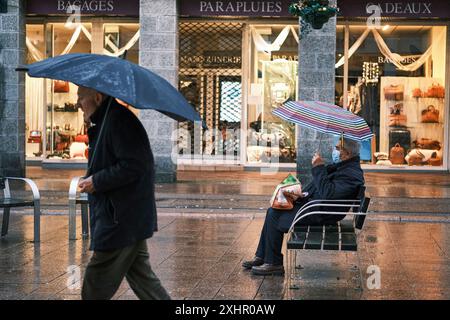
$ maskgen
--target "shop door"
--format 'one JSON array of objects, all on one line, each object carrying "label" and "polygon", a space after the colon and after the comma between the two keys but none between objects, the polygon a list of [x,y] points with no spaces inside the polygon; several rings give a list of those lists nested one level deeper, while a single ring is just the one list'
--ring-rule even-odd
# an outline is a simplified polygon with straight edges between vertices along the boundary
[{"label": "shop door", "polygon": [[204,130],[198,126],[188,123],[180,123],[178,137],[178,155],[182,163],[194,159],[203,162],[213,161],[217,164],[232,164],[239,163],[240,155],[240,136],[242,105],[241,57],[242,35],[242,25],[234,23],[209,23],[181,22],[179,27],[180,33],[180,58],[179,89],[204,120],[210,130]]}]

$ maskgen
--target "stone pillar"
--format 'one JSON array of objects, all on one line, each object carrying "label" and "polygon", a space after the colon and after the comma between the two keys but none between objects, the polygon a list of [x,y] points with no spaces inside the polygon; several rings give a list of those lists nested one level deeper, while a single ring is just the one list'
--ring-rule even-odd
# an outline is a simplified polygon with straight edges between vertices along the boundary
[{"label": "stone pillar", "polygon": [[15,67],[25,63],[25,32],[24,1],[14,0],[7,0],[7,13],[0,13],[0,175],[25,177],[25,75],[15,71]]},{"label": "stone pillar", "polygon": [[[139,63],[169,81],[174,87],[178,88],[178,25],[177,0],[140,0],[140,30]],[[156,181],[161,182],[172,182],[176,180],[176,165],[172,160],[171,155],[173,146],[172,137],[172,133],[177,127],[176,122],[158,112],[150,110],[141,111],[140,112],[140,118],[148,133],[152,149],[155,159]]]},{"label": "stone pillar", "polygon": [[[299,100],[317,100],[330,103],[335,103],[335,63],[336,41],[336,18],[332,18],[319,30],[312,29],[311,32],[301,38],[299,42]],[[331,161],[331,146],[333,139],[332,135],[321,134],[313,130],[303,127],[297,126],[297,173],[300,180],[305,184],[311,181],[311,161],[312,157],[319,145],[319,141],[321,138],[320,149],[323,158],[327,161]]]}]

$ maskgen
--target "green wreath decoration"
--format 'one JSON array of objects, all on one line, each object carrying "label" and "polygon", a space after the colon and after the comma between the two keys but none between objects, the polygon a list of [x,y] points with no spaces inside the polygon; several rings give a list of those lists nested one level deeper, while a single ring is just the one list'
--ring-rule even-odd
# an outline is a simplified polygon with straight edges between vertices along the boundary
[{"label": "green wreath decoration", "polygon": [[289,7],[289,12],[295,16],[301,17],[304,22],[308,24],[314,29],[321,29],[326,22],[337,14],[339,9],[335,6],[330,6],[329,0],[299,0],[291,3]]}]

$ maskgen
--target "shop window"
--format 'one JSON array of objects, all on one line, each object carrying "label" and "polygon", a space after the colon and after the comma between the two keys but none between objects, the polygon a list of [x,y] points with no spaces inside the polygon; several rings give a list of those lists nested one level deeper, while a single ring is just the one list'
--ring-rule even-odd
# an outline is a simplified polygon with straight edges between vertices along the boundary
[{"label": "shop window", "polygon": [[251,42],[250,77],[250,83],[248,95],[247,122],[248,129],[247,142],[247,160],[249,164],[264,163],[296,163],[296,140],[295,125],[280,119],[271,113],[275,108],[290,100],[297,100],[298,54],[298,26],[274,26],[250,26]]},{"label": "shop window", "polygon": [[139,24],[127,23],[123,24],[104,24],[104,41],[103,45],[104,51],[103,53],[109,55],[118,56],[122,54],[126,51],[127,52],[126,59],[134,63],[139,64]]},{"label": "shop window", "polygon": [[[27,158],[39,158],[43,157],[44,133],[44,106],[45,84],[45,80],[40,78],[32,78],[26,75],[25,98],[26,109],[25,126],[25,152]],[[28,24],[26,27],[26,41],[27,49],[26,62],[29,64],[41,60],[45,57],[45,47],[44,26],[40,24]]]},{"label": "shop window", "polygon": [[[342,71],[336,70],[337,95],[341,96],[339,102],[342,107],[364,118],[374,134],[374,139],[362,143],[362,159],[364,163],[395,168],[424,168],[443,165],[445,138],[446,111],[445,107],[446,37],[446,27],[436,26],[386,26],[379,29],[369,29],[365,26],[348,26],[349,46],[354,48],[354,52],[348,61],[348,76],[345,80],[348,84],[348,91],[344,93],[339,81]],[[342,60],[338,58],[337,69],[343,68]],[[338,37],[338,42],[343,38]]]},{"label": "shop window", "polygon": [[178,152],[182,159],[191,159],[195,156],[199,156],[204,160],[214,160],[221,159],[237,161],[240,155],[240,136],[242,105],[241,78],[242,57],[242,24],[236,23],[213,23],[179,22],[179,89],[204,120],[209,129],[205,131],[190,123],[179,123]]},{"label": "shop window", "polygon": [[[80,136],[87,134],[82,111],[76,107],[78,87],[72,83],[61,81],[46,80],[47,93],[46,128],[46,158],[60,160],[79,160],[86,161],[86,152],[87,146],[85,142],[81,141]],[[68,28],[62,23],[54,23],[52,26],[52,50],[53,56],[70,53],[91,53],[92,42],[91,33],[91,24],[81,24],[73,28]]]},{"label": "shop window", "polygon": [[[78,161],[85,162],[87,154],[87,144],[85,139],[86,129],[83,118],[83,112],[76,107],[78,87],[74,84],[60,81],[53,81],[49,79],[33,78],[26,76],[26,155],[28,159],[33,158]],[[31,63],[45,59],[47,55],[54,56],[71,53],[100,53],[119,56],[127,49],[127,59],[138,64],[139,32],[139,24],[135,23],[112,24],[96,22],[98,27],[103,29],[103,40],[100,31],[94,34],[92,24],[88,23],[79,24],[72,27],[68,26],[63,23],[50,23],[47,28],[42,24],[27,24],[26,29],[27,63]]]}]

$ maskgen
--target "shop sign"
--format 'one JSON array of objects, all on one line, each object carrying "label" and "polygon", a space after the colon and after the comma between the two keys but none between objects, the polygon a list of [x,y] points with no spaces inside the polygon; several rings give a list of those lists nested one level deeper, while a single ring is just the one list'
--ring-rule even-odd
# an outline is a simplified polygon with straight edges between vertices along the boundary
[{"label": "shop sign", "polygon": [[349,17],[367,17],[372,16],[373,12],[370,8],[377,5],[380,9],[381,17],[393,17],[416,18],[450,18],[450,2],[448,1],[437,0],[419,1],[411,1],[399,0],[395,1],[391,0],[366,1],[356,0],[338,0],[339,14],[340,16]]},{"label": "shop sign", "polygon": [[280,59],[290,61],[298,61],[298,55],[297,53],[289,52],[272,52],[271,58],[272,62],[274,60],[278,60]]},{"label": "shop sign", "polygon": [[181,56],[180,63],[180,67],[197,68],[241,68],[241,56],[238,52],[237,54],[232,53],[208,52],[203,55],[187,55]]},{"label": "shop sign", "polygon": [[[417,58],[413,57],[406,57],[400,62],[403,64],[411,64],[417,61]],[[388,63],[392,64],[393,62],[392,60],[388,58],[383,56],[379,56],[378,59],[378,63],[382,63],[386,64]]]},{"label": "shop sign", "polygon": [[256,17],[271,16],[276,16],[293,17],[288,11],[288,8],[292,1],[288,0],[261,1],[251,0],[235,1],[237,0],[219,1],[211,1],[189,0],[189,1],[180,1],[180,14],[184,16],[251,16]]},{"label": "shop sign", "polygon": [[76,6],[80,8],[80,14],[97,15],[114,15],[135,16],[139,16],[139,0],[60,0],[42,0],[38,1],[27,1],[26,13],[29,14],[43,15],[54,14],[70,15],[72,11],[70,9],[71,6]]}]

